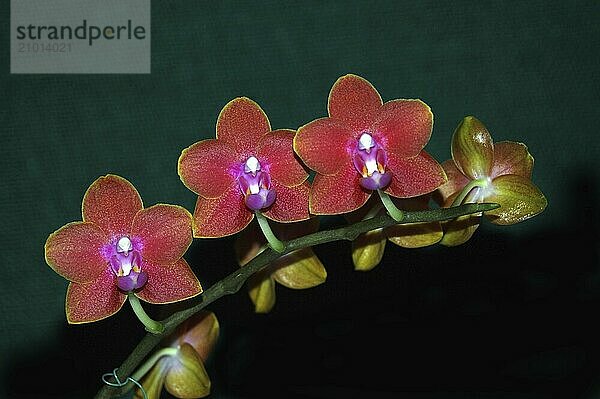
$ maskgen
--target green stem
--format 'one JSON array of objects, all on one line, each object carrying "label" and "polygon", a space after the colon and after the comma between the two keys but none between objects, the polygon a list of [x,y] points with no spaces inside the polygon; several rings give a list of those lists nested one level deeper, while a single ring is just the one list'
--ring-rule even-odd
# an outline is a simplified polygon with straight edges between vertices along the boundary
[{"label": "green stem", "polygon": [[138,297],[134,294],[130,292],[128,295],[128,299],[131,306],[135,314],[138,318],[144,325],[147,331],[154,334],[158,334],[162,332],[164,328],[163,324],[150,318],[143,308]]},{"label": "green stem", "polygon": [[256,211],[255,214],[260,227],[270,246],[274,250],[278,252],[282,252],[285,248],[285,244],[275,236],[266,218],[260,211]]},{"label": "green stem", "polygon": [[[161,341],[164,337],[175,330],[175,328],[190,317],[224,296],[233,294],[239,291],[248,278],[282,256],[295,250],[341,240],[353,241],[362,233],[398,224],[394,219],[387,215],[382,214],[353,224],[327,230],[323,230],[301,237],[287,241],[282,254],[267,248],[241,268],[236,270],[204,291],[195,305],[174,313],[163,321],[164,329],[161,333],[148,333],[122,363],[116,371],[119,378],[126,379],[142,361]],[[485,203],[479,204],[467,204],[456,207],[434,209],[422,211],[405,211],[401,224],[450,220],[465,215],[483,212],[498,208],[499,204]],[[129,383],[127,387],[114,387],[104,384],[96,394],[95,399],[107,399],[126,392],[131,388]]]},{"label": "green stem", "polygon": [[384,206],[391,217],[397,222],[403,221],[404,216],[404,212],[397,208],[388,194],[381,190],[377,190],[380,197]]},{"label": "green stem", "polygon": [[487,183],[488,182],[484,179],[478,179],[470,181],[466,186],[465,184],[465,186],[457,197],[456,197],[451,206],[456,206],[461,205],[469,193],[475,188],[479,188],[484,187]]},{"label": "green stem", "polygon": [[164,348],[158,351],[139,367],[134,374],[132,374],[131,378],[139,382],[141,378],[145,376],[156,363],[159,359],[165,356],[175,356],[178,349],[169,347],[170,348]]}]

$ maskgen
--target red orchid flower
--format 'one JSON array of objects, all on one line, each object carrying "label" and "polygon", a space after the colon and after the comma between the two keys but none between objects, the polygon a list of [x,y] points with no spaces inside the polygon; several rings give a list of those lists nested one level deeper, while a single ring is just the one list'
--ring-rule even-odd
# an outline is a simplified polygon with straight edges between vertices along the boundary
[{"label": "red orchid flower", "polygon": [[259,211],[272,220],[279,222],[290,222],[308,219],[308,173],[295,157],[292,145],[295,131],[287,129],[271,130],[269,120],[258,104],[248,98],[242,97],[230,101],[219,114],[216,126],[216,138],[199,141],[183,151],[179,159],[178,170],[182,182],[199,196],[195,207],[193,227],[195,237],[220,237],[237,233],[246,227],[254,217],[254,212]]},{"label": "red orchid flower", "polygon": [[82,204],[82,221],[69,223],[50,235],[45,243],[45,257],[48,264],[55,272],[70,281],[66,297],[66,315],[69,323],[86,323],[106,318],[120,310],[130,291],[146,302],[160,304],[180,301],[202,293],[200,282],[182,257],[192,242],[191,213],[179,206],[160,204],[143,209],[142,201],[135,187],[128,181],[116,175],[106,175],[93,182],[85,193]]},{"label": "red orchid flower", "polygon": [[339,78],[332,87],[328,101],[328,117],[317,119],[299,128],[294,140],[294,149],[307,166],[316,172],[310,193],[310,212],[316,214],[335,214],[351,212],[364,205],[374,190],[380,190],[394,197],[404,198],[422,195],[433,191],[447,180],[441,165],[423,150],[432,133],[433,116],[428,106],[420,100],[394,100],[383,103],[378,91],[366,80],[356,75],[347,75]]},{"label": "red orchid flower", "polygon": [[[437,189],[441,197],[439,201],[444,207],[466,203],[476,203],[487,202],[498,203],[501,207],[485,213],[486,218],[497,225],[510,225],[524,221],[542,212],[548,204],[544,195],[531,181],[534,159],[524,143],[506,141],[494,143],[491,135],[482,122],[472,116],[466,116],[453,133],[451,149],[452,158],[442,164],[449,178],[448,182]],[[467,241],[479,226],[480,214],[462,217],[444,224],[444,237],[441,243],[448,246],[458,245]]]}]

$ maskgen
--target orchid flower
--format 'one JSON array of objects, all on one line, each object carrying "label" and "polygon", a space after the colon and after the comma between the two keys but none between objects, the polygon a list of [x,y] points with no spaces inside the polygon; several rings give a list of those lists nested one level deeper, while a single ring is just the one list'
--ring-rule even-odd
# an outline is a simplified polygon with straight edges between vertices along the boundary
[{"label": "orchid flower", "polygon": [[395,208],[388,196],[403,198],[415,197],[432,192],[446,181],[444,170],[423,148],[430,139],[433,123],[433,115],[429,107],[420,100],[397,99],[384,103],[376,89],[364,78],[354,75],[344,75],[337,80],[329,93],[328,106],[328,117],[317,119],[299,128],[294,140],[294,149],[307,166],[316,172],[310,192],[310,212],[319,215],[331,215],[351,212],[363,206],[374,191],[378,192],[387,210],[394,219],[401,220],[401,212]]},{"label": "orchid flower", "polygon": [[269,120],[258,104],[248,98],[242,97],[230,101],[219,114],[216,126],[216,138],[199,141],[183,151],[179,159],[178,169],[181,180],[187,187],[198,195],[194,216],[193,228],[195,237],[221,237],[234,234],[245,228],[256,215],[264,232],[267,227],[264,217],[277,222],[292,222],[309,219],[308,196],[309,191],[308,174],[293,152],[293,139],[296,131],[285,129],[272,131]]},{"label": "orchid flower", "polygon": [[49,235],[45,245],[45,259],[51,268],[70,282],[66,293],[66,316],[69,323],[85,323],[100,320],[110,316],[120,310],[128,295],[136,312],[140,310],[137,298],[149,303],[160,304],[175,302],[190,298],[203,292],[200,283],[183,257],[192,241],[191,214],[180,206],[160,204],[143,209],[142,201],[135,187],[124,178],[114,175],[106,175],[93,182],[85,193],[82,204],[82,221],[71,222]]},{"label": "orchid flower", "polygon": [[[497,225],[510,225],[524,221],[542,212],[547,207],[547,200],[538,187],[531,182],[531,178],[534,160],[526,145],[518,142],[506,141],[494,143],[490,134],[482,122],[472,116],[466,116],[453,133],[451,149],[452,159],[445,161],[443,166],[449,178],[448,182],[439,188],[440,202],[446,207],[468,203],[490,202],[500,204],[499,208],[485,213],[486,218]],[[479,226],[481,214],[462,217],[444,224],[444,237],[440,243],[449,246],[460,245],[468,240]]]}]

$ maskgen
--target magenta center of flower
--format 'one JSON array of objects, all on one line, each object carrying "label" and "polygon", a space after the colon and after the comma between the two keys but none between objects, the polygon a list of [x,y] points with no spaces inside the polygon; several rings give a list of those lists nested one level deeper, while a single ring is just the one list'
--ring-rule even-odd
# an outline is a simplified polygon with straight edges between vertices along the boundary
[{"label": "magenta center of flower", "polygon": [[117,285],[122,291],[129,292],[142,288],[146,283],[148,279],[147,273],[142,270],[142,259],[139,251],[135,249],[131,240],[128,236],[124,236],[119,239],[115,245],[114,252],[109,261],[111,268],[117,279]]},{"label": "magenta center of flower", "polygon": [[391,183],[391,176],[390,172],[386,172],[387,156],[385,151],[368,132],[363,132],[356,144],[356,147],[353,153],[353,162],[356,169],[361,176],[360,184],[364,189],[373,190],[384,189]]},{"label": "magenta center of flower", "polygon": [[243,165],[243,167],[238,177],[238,183],[241,191],[244,196],[245,203],[248,208],[253,211],[264,209],[272,205],[276,197],[276,192],[271,186],[271,180],[268,172],[262,169],[259,161],[255,156],[250,156]]}]

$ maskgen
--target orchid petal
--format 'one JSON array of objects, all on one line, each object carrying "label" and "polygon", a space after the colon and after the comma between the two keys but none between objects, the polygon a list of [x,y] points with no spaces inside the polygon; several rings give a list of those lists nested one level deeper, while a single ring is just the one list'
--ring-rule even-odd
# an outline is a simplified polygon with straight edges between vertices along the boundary
[{"label": "orchid petal", "polygon": [[97,321],[108,317],[119,311],[123,305],[127,296],[117,289],[116,282],[116,277],[112,271],[107,267],[93,282],[83,284],[71,282],[68,287],[66,297],[66,314],[68,323],[73,324],[87,323]]},{"label": "orchid petal", "polygon": [[485,213],[493,223],[501,225],[509,225],[521,222],[534,216],[542,212],[547,207],[547,200],[543,194],[529,179],[516,175],[503,175],[494,179],[492,182],[494,189],[493,193],[485,198],[486,202],[498,203],[501,207]]},{"label": "orchid petal", "polygon": [[314,179],[311,187],[309,204],[311,213],[317,215],[332,215],[351,212],[363,206],[369,198],[371,193],[364,190],[359,183],[360,176],[352,165],[348,165],[337,174],[329,176],[317,174]]},{"label": "orchid petal", "polygon": [[164,204],[158,204],[142,210],[138,212],[133,220],[131,234],[135,237],[139,237],[143,245],[143,258],[160,263],[173,263],[182,257],[192,243],[192,216],[187,210],[180,206]]},{"label": "orchid petal", "polygon": [[132,184],[124,178],[110,174],[99,178],[90,185],[84,196],[82,204],[82,209],[83,221],[92,222],[98,225],[106,232],[112,235],[124,235],[128,234],[135,214],[143,207],[141,199],[138,192]]},{"label": "orchid petal", "polygon": [[199,197],[195,207],[193,223],[194,237],[199,238],[216,238],[234,234],[245,228],[253,219],[254,215],[246,206],[244,202],[243,195],[238,186],[234,184],[220,197],[215,199],[206,199]]},{"label": "orchid petal", "polygon": [[327,273],[322,263],[310,247],[292,252],[274,262],[273,266],[274,270],[272,276],[277,282],[288,288],[295,289],[302,289],[314,287],[326,281]]},{"label": "orchid petal", "polygon": [[355,271],[367,271],[371,270],[380,263],[385,251],[386,241],[382,229],[376,229],[360,235],[352,242],[352,257]]},{"label": "orchid petal", "polygon": [[290,187],[299,185],[308,179],[308,174],[294,152],[293,147],[293,142],[296,131],[285,129],[280,129],[263,136],[257,150],[257,155],[261,162],[266,167],[271,178],[281,184]]},{"label": "orchid petal", "polygon": [[492,137],[484,125],[479,120],[472,116],[467,116],[460,123],[453,134],[451,146],[451,150],[452,156],[459,170],[465,175],[473,180],[483,178],[490,177],[494,160],[494,147]]},{"label": "orchid petal", "polygon": [[144,301],[154,304],[163,304],[181,301],[196,296],[202,292],[202,288],[200,283],[188,264],[183,258],[172,264],[167,264],[153,263],[146,260],[145,261],[142,269],[148,273],[148,281],[135,295]]},{"label": "orchid petal", "polygon": [[254,152],[256,145],[263,136],[271,131],[270,123],[266,115],[262,109],[257,103],[250,99],[245,97],[240,97],[230,101],[221,111],[218,117],[216,128],[216,138],[223,142],[227,143],[239,154],[248,155]]},{"label": "orchid petal", "polygon": [[409,248],[418,248],[432,245],[438,243],[442,238],[444,234],[440,222],[432,222],[430,223],[414,223],[398,225],[387,228],[386,231],[389,240],[400,247]]},{"label": "orchid petal", "polygon": [[200,398],[208,396],[210,393],[211,383],[202,361],[199,355],[190,344],[184,343],[179,347],[177,354],[171,359],[170,366],[165,379],[165,389],[172,395],[178,398]]},{"label": "orchid petal", "polygon": [[179,333],[179,344],[186,343],[191,345],[200,356],[203,361],[207,360],[210,353],[217,341],[220,328],[219,323],[214,313],[206,311],[201,311],[188,319],[178,328]]},{"label": "orchid petal", "polygon": [[108,242],[109,238],[97,225],[87,222],[73,222],[62,227],[50,235],[45,244],[45,259],[49,266],[58,274],[70,281],[80,283],[87,283],[95,280],[107,266],[107,260],[101,255],[101,248]]},{"label": "orchid petal", "polygon": [[438,242],[442,245],[450,247],[460,245],[468,241],[472,236],[479,226],[480,221],[481,219],[479,215],[464,215],[453,220],[441,223],[444,233],[442,239]]},{"label": "orchid petal", "polygon": [[455,161],[451,159],[445,161],[441,164],[446,174],[448,180],[438,188],[436,193],[442,198],[438,200],[439,203],[443,203],[452,195],[460,191],[468,184],[470,180],[456,167]]},{"label": "orchid petal", "polygon": [[429,106],[420,100],[395,100],[384,103],[376,122],[372,125],[372,133],[377,142],[381,143],[387,152],[393,152],[402,157],[412,157],[418,154],[425,146],[431,137],[433,125],[433,115]]},{"label": "orchid petal", "polygon": [[248,292],[251,300],[254,305],[256,313],[269,313],[274,306],[276,301],[275,282],[267,273],[257,273],[250,278],[248,282],[249,290]]},{"label": "orchid petal", "polygon": [[413,197],[433,192],[448,180],[442,166],[425,151],[421,151],[418,156],[411,158],[403,158],[392,152],[388,154],[388,168],[392,173],[392,180],[385,192],[395,197],[402,198]]},{"label": "orchid petal", "polygon": [[511,174],[518,175],[527,178],[531,177],[534,160],[533,156],[529,152],[526,145],[522,143],[507,141],[494,143],[494,163],[491,175],[492,179],[501,175]]},{"label": "orchid petal", "polygon": [[307,181],[302,184],[294,187],[287,187],[274,181],[272,183],[272,189],[275,190],[277,197],[274,203],[262,213],[264,216],[272,220],[279,222],[291,222],[305,220],[309,219],[309,207],[308,209],[310,187]]},{"label": "orchid petal", "polygon": [[299,128],[295,136],[293,143],[293,147],[296,153],[309,168],[321,174],[328,175],[334,175],[351,162],[351,154],[349,148],[356,139],[354,134],[345,124],[331,118],[322,118],[313,121]]},{"label": "orchid petal", "polygon": [[183,150],[178,162],[178,173],[181,180],[188,189],[205,198],[217,198],[222,195],[234,180],[234,175],[231,170],[235,165],[243,162],[231,147],[226,143],[220,140],[210,139],[200,141]]},{"label": "orchid petal", "polygon": [[330,91],[328,101],[328,111],[330,117],[341,121],[345,123],[355,132],[359,132],[363,130],[368,129],[375,120],[382,105],[382,100],[380,95],[371,83],[358,75],[348,74],[337,79]]},{"label": "orchid petal", "polygon": [[140,382],[144,389],[146,396],[143,395],[142,391],[138,388],[135,389],[134,399],[160,399],[163,388],[164,381],[168,370],[170,366],[169,364],[171,359],[162,357],[164,358],[159,359],[152,369],[144,376]]},{"label": "orchid petal", "polygon": [[[412,223],[396,225],[391,226],[385,229],[385,234],[392,243],[404,248],[419,248],[435,244],[441,240],[443,236],[442,228],[440,222],[429,222],[425,223]],[[394,202],[399,209],[410,211],[416,211],[429,209],[430,194],[422,196],[404,199],[395,199]]]}]

